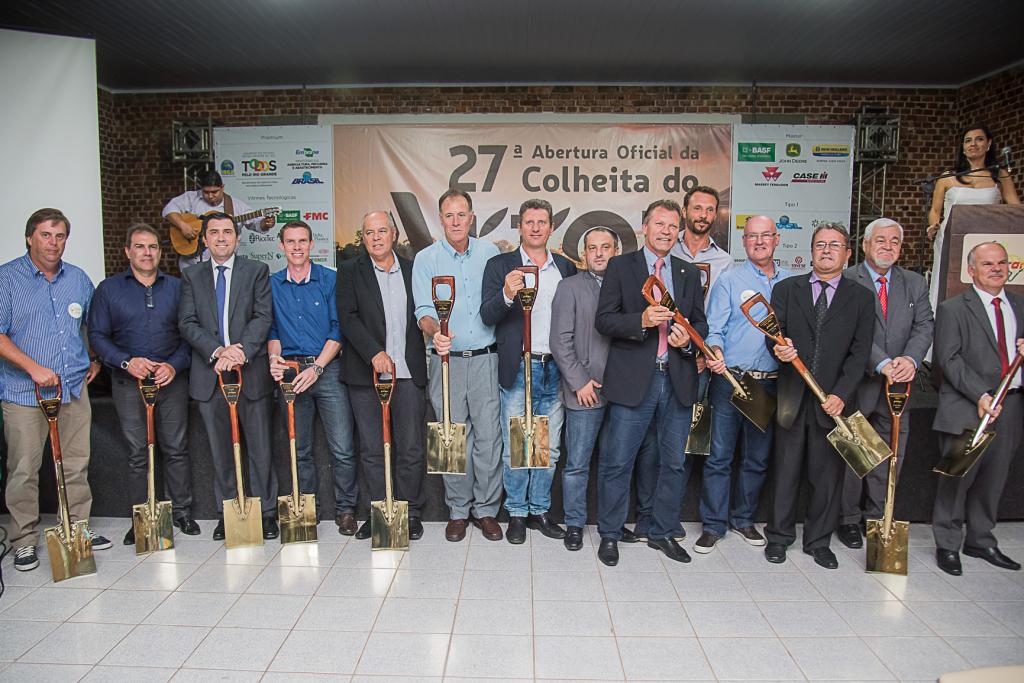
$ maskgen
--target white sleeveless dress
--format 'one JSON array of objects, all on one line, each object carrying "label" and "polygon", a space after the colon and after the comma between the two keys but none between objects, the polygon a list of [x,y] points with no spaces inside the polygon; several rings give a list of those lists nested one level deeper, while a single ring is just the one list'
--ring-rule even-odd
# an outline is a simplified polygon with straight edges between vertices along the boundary
[{"label": "white sleeveless dress", "polygon": [[939,282],[938,273],[941,260],[945,229],[952,206],[962,204],[997,204],[1002,202],[1000,188],[996,186],[985,188],[976,188],[959,185],[954,185],[947,190],[944,196],[943,219],[933,244],[933,262],[931,271],[929,293],[932,310],[935,311],[938,303]]}]

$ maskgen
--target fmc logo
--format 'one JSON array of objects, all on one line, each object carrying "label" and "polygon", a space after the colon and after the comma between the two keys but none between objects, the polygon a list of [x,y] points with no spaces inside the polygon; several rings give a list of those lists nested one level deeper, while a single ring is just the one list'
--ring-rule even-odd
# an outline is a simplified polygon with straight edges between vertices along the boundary
[{"label": "fmc logo", "polygon": [[303,219],[307,221],[325,221],[329,220],[329,212],[325,211],[321,212],[307,212],[303,214]]}]

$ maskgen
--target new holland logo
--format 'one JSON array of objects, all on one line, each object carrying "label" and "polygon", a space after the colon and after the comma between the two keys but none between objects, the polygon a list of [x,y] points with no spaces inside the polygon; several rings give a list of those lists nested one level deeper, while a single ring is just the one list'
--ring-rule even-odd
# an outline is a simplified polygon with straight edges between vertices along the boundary
[{"label": "new holland logo", "polygon": [[821,172],[819,173],[794,173],[792,181],[794,183],[813,183],[822,184],[827,182],[828,174],[827,172]]},{"label": "new holland logo", "polygon": [[767,166],[762,173],[763,177],[770,182],[776,182],[780,180],[782,176],[782,173],[777,166]]},{"label": "new holland logo", "polygon": [[812,153],[814,157],[848,157],[850,154],[850,145],[825,144],[813,146]]}]

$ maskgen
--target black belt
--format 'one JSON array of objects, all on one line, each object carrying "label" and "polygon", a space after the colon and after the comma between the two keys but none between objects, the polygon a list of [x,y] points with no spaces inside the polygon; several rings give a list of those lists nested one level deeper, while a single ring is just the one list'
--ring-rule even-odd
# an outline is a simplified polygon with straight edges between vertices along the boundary
[{"label": "black belt", "polygon": [[1022,389],[1018,387],[1019,388],[1012,388],[1007,390],[1006,395],[1011,395],[1019,393],[1023,390]]},{"label": "black belt", "polygon": [[549,353],[546,354],[530,353],[531,360],[538,361],[543,364],[553,361],[553,355]]},{"label": "black belt", "polygon": [[[497,349],[496,343],[487,347],[479,349],[460,351],[450,351],[449,355],[453,357],[469,358],[481,355],[496,353]],[[436,355],[439,355],[436,349],[431,348],[431,352]]]},{"label": "black belt", "polygon": [[744,370],[737,367],[730,367],[729,370],[735,375],[741,375],[745,372],[750,375],[753,379],[760,380],[776,379],[778,376],[778,371],[772,371]]},{"label": "black belt", "polygon": [[655,361],[655,369],[659,371],[667,372],[668,368],[668,361]]},{"label": "black belt", "polygon": [[281,357],[287,361],[291,361],[299,363],[301,365],[314,365],[318,357],[314,356],[297,355],[290,355]]}]

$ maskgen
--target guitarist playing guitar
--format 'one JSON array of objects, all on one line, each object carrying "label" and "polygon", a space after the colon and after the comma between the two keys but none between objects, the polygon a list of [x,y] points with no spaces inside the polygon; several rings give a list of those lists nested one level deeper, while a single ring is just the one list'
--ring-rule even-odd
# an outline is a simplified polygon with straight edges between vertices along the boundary
[{"label": "guitarist playing guitar", "polygon": [[225,194],[223,181],[219,173],[211,170],[206,172],[199,177],[200,190],[190,190],[170,200],[162,211],[163,217],[170,223],[171,237],[175,249],[179,254],[179,266],[181,270],[202,260],[203,248],[199,239],[200,217],[209,211],[222,211],[241,219],[244,214],[252,214],[248,220],[239,221],[239,229],[244,227],[261,232],[269,231],[275,224],[277,210],[253,211],[248,205]]}]

